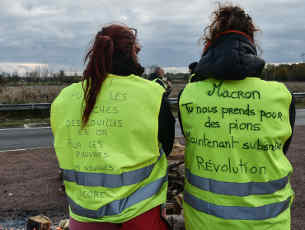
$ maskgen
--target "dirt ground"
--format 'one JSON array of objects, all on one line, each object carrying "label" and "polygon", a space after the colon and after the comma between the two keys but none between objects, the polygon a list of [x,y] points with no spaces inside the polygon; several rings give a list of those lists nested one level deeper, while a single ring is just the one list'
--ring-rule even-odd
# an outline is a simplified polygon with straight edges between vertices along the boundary
[{"label": "dirt ground", "polygon": [[[67,217],[67,205],[64,194],[60,189],[61,185],[59,178],[58,169],[55,154],[53,149],[39,149],[27,151],[0,152],[0,228],[9,221],[18,220],[38,214],[44,214],[48,216],[53,220],[59,217]],[[288,156],[294,168],[294,173],[291,181],[296,195],[294,204],[292,210],[292,230],[303,230],[305,225],[305,166],[305,147],[304,142],[305,130],[305,126],[296,126],[294,136],[288,154]]]},{"label": "dirt ground", "polygon": [[38,214],[44,214],[51,217],[66,214],[67,206],[64,193],[60,191],[60,181],[58,171],[58,167],[55,155],[53,149],[35,149],[37,150],[25,151],[20,151],[0,152],[0,223],[5,222],[9,220],[20,219]]}]

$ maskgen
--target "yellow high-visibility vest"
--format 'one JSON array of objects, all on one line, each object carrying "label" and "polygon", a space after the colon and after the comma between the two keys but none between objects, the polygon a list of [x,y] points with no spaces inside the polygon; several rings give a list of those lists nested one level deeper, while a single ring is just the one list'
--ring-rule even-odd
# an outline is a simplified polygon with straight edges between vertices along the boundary
[{"label": "yellow high-visibility vest", "polygon": [[290,230],[290,207],[294,195],[290,183],[290,176],[293,170],[291,165],[283,152],[284,145],[292,133],[289,116],[289,109],[292,97],[288,90],[283,84],[275,82],[267,82],[257,78],[250,77],[239,81],[220,81],[213,79],[209,79],[188,84],[182,92],[179,104],[183,129],[186,139],[185,163],[186,171],[184,202],[184,209],[186,229],[191,230],[203,229],[208,230],[264,230],[269,229]]},{"label": "yellow high-visibility vest", "polygon": [[60,168],[62,169],[70,210],[70,215],[73,219],[83,222],[102,222],[121,223],[131,219],[165,202],[167,190],[167,160],[165,155],[159,147],[158,138],[158,118],[164,89],[157,84],[134,75],[126,76],[118,76],[109,74],[103,84],[88,122],[82,130],[81,125],[83,106],[83,91],[81,83],[75,83],[63,90],[51,105],[51,124],[54,137],[54,145]]}]

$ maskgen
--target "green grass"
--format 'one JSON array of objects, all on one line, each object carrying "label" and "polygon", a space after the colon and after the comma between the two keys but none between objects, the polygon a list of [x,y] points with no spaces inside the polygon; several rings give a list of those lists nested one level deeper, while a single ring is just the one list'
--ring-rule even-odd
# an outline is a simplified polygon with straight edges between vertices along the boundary
[{"label": "green grass", "polygon": [[25,124],[34,124],[32,123],[39,124],[44,124],[49,126],[49,119],[41,118],[42,119],[36,118],[34,119],[30,119],[12,120],[8,120],[0,121],[0,128],[13,128],[24,127]]},{"label": "green grass", "polygon": [[22,127],[24,127],[24,124],[33,123],[44,123],[48,124],[50,123],[49,118],[49,111],[14,111],[12,112],[1,112],[0,115],[0,128]]},{"label": "green grass", "polygon": [[296,109],[305,109],[305,102],[300,102],[298,103],[295,104]]}]

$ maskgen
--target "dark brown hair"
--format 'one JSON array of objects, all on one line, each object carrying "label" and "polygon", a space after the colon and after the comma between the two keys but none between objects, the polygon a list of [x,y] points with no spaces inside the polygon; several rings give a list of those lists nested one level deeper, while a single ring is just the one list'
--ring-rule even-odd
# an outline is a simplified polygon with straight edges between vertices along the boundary
[{"label": "dark brown hair", "polygon": [[137,60],[137,54],[140,50],[139,46],[136,41],[136,35],[137,31],[124,25],[117,24],[113,24],[102,28],[99,32],[98,32],[92,45],[85,57],[85,63],[88,62],[83,74],[83,86],[85,107],[82,116],[82,127],[85,127],[96,102],[96,99],[101,90],[103,82],[106,78],[108,73],[127,75],[133,73],[138,75],[143,73],[143,69]]},{"label": "dark brown hair", "polygon": [[254,44],[254,33],[260,30],[254,25],[251,17],[239,6],[235,6],[229,3],[224,4],[218,3],[218,7],[212,14],[212,22],[204,29],[204,33],[201,39],[205,44],[211,43],[222,33],[226,31],[235,30],[242,32],[249,36]]}]

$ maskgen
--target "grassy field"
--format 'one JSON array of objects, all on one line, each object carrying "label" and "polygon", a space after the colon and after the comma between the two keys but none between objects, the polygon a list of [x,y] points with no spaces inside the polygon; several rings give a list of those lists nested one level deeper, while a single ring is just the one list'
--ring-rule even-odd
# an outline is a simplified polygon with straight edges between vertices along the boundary
[{"label": "grassy field", "polygon": [[305,92],[305,82],[284,82],[284,83],[290,91],[295,92]]},{"label": "grassy field", "polygon": [[46,111],[22,111],[4,112],[0,112],[0,128],[22,127],[24,127],[24,124],[49,124],[49,111],[44,110]]},{"label": "grassy field", "polygon": [[13,104],[34,103],[51,103],[58,94],[62,88],[66,87],[64,86],[49,86],[45,85],[47,86],[14,86],[0,87],[0,104]]}]

